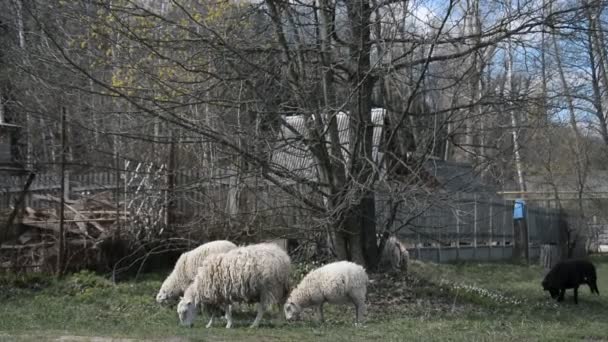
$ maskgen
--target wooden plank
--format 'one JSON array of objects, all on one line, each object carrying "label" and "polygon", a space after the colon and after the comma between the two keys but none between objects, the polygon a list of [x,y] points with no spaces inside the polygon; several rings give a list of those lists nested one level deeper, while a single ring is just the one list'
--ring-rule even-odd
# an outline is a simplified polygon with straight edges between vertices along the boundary
[{"label": "wooden plank", "polygon": [[55,245],[55,242],[42,242],[38,243],[27,244],[23,245],[5,244],[0,245],[0,250],[18,249],[33,248],[37,248],[51,246]]},{"label": "wooden plank", "polygon": [[[74,217],[76,221],[74,221],[74,222],[82,233],[87,236],[89,235],[87,229],[86,224],[81,221],[77,221],[86,219],[84,216],[71,206],[65,203],[65,207],[74,213]],[[89,222],[101,232],[105,231],[105,229],[98,224],[100,223],[94,222]]]},{"label": "wooden plank", "polygon": [[126,211],[106,210],[81,210],[80,213],[84,215],[115,215],[118,213],[119,215],[128,216],[130,215],[130,212]]},{"label": "wooden plank", "polygon": [[[36,249],[37,248],[54,246],[57,243],[48,241],[46,242],[42,242],[22,245],[8,244],[4,244],[0,245],[0,250],[8,250],[23,249],[32,248]],[[95,245],[98,241],[77,239],[75,240],[71,240],[67,241],[67,244],[75,246],[79,246],[86,245],[91,246]],[[22,267],[21,265],[17,267]]]},{"label": "wooden plank", "polygon": [[[62,202],[61,201],[59,197],[51,196],[53,195],[48,195],[34,194],[33,196],[34,200],[40,200],[58,203]],[[73,200],[68,200],[66,199],[65,203],[68,203],[73,204],[77,202]]]},{"label": "wooden plank", "polygon": [[[63,221],[67,223],[84,222],[110,222],[118,220],[126,220],[129,218],[122,216],[121,216],[117,218],[116,217],[108,218],[88,219],[78,220],[65,220]],[[27,220],[29,221],[23,221],[22,223],[24,224],[33,225],[37,223],[59,223],[59,220],[37,221],[33,221]]]},{"label": "wooden plank", "polygon": [[[45,230],[50,230],[55,232],[59,232],[59,220],[51,221],[29,221],[23,220],[22,224],[34,227]],[[82,233],[78,230],[72,229],[68,229],[68,233],[69,232],[76,234],[80,234]],[[72,220],[66,220],[63,222],[69,222]]]}]

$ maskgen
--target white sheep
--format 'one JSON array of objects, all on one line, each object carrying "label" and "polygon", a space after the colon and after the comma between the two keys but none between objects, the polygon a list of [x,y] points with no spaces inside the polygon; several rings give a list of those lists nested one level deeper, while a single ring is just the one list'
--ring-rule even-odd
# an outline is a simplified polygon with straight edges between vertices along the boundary
[{"label": "white sheep", "polygon": [[390,267],[394,271],[402,270],[407,271],[409,259],[409,253],[403,244],[395,237],[391,235],[386,241],[383,249],[380,256],[380,268],[386,268]]},{"label": "white sheep", "polygon": [[365,269],[360,265],[347,261],[340,261],[325,265],[308,273],[291,293],[284,307],[284,312],[287,320],[297,319],[303,308],[314,306],[318,307],[320,321],[324,321],[323,306],[325,302],[336,304],[346,304],[350,303],[354,304],[356,311],[356,316],[355,325],[358,325],[362,320],[366,310],[366,306],[365,302],[367,290],[367,285],[369,280]]},{"label": "white sheep", "polygon": [[[232,327],[232,303],[257,303],[257,315],[251,326],[253,328],[258,326],[268,305],[275,304],[282,304],[289,290],[289,275],[291,264],[290,258],[285,251],[275,244],[269,243],[262,243],[244,247],[240,247],[225,253],[211,256],[204,261],[198,272],[193,283],[186,290],[178,305],[177,312],[182,325],[191,326],[197,314],[197,308],[201,306],[218,308],[223,307],[226,313],[227,328]],[[211,327],[215,315],[211,312],[211,318],[206,327]]]},{"label": "white sheep", "polygon": [[214,254],[223,253],[238,247],[230,241],[223,240],[219,240],[206,243],[190,251],[183,253],[177,261],[172,272],[164,281],[156,297],[157,303],[164,303],[172,299],[177,298],[184,293],[187,287],[191,284],[204,260],[209,256]]}]

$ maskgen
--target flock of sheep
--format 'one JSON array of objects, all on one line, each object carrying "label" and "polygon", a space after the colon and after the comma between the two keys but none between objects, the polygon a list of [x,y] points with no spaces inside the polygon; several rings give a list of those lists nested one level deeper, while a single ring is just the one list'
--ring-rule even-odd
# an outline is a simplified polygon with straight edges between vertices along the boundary
[{"label": "flock of sheep", "polygon": [[[181,255],[171,273],[164,281],[156,297],[157,303],[167,303],[180,297],[177,310],[181,325],[191,326],[199,310],[208,313],[211,317],[206,327],[211,327],[215,317],[223,311],[227,321],[226,328],[231,328],[233,323],[232,314],[233,304],[244,303],[257,303],[257,315],[250,327],[258,327],[266,309],[272,304],[283,305],[284,313],[287,320],[296,319],[304,308],[317,307],[320,320],[324,321],[323,310],[324,303],[343,304],[354,304],[356,314],[355,325],[362,323],[366,310],[365,301],[369,279],[364,268],[352,262],[341,261],[328,264],[309,272],[290,293],[289,276],[291,268],[291,260],[287,253],[277,245],[272,243],[262,243],[239,247],[228,241],[220,240],[207,243]],[[392,238],[387,241],[381,258],[384,264],[394,269],[403,268],[407,265],[407,252],[396,239]]]}]

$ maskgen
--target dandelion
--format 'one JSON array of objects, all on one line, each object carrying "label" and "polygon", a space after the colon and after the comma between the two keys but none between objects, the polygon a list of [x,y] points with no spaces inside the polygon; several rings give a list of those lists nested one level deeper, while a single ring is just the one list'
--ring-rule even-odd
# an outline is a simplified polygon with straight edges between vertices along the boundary
[{"label": "dandelion", "polygon": [[519,305],[523,302],[520,299],[513,297],[505,295],[501,293],[472,285],[470,285],[463,283],[452,283],[446,280],[442,279],[439,285],[446,286],[452,290],[461,291],[465,293],[472,294],[480,298],[485,298],[493,301],[500,304],[515,305]]}]

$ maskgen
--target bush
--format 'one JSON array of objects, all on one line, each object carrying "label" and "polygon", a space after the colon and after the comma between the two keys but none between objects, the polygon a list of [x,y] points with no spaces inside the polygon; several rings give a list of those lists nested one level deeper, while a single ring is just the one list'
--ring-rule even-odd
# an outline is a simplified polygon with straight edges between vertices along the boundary
[{"label": "bush", "polygon": [[316,261],[310,262],[304,262],[296,263],[292,264],[292,270],[290,276],[290,281],[294,286],[298,284],[303,278],[307,274],[311,271],[324,265],[320,262]]},{"label": "bush", "polygon": [[81,292],[89,288],[93,289],[98,288],[107,288],[112,286],[112,282],[90,271],[85,270],[75,273],[69,276],[65,284],[72,290],[76,292]]},{"label": "bush", "polygon": [[0,288],[6,288],[29,289],[38,290],[49,286],[52,282],[52,276],[44,274],[38,273],[28,273],[24,274],[8,274],[0,276]]}]

